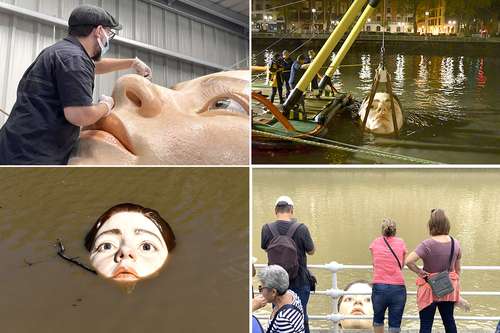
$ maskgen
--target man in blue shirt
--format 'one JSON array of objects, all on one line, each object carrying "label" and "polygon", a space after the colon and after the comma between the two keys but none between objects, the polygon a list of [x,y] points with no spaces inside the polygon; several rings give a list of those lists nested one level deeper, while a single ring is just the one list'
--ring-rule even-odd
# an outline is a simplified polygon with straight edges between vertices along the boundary
[{"label": "man in blue shirt", "polygon": [[129,68],[134,68],[138,74],[146,77],[151,76],[151,69],[138,59],[100,59],[109,49],[110,42],[121,27],[111,14],[101,8],[89,5],[83,5],[74,9],[69,18],[68,37],[43,50],[24,74],[18,85],[17,98],[9,117],[0,131],[0,164],[40,164],[45,165],[66,164],[71,151],[77,142],[81,127],[90,125],[109,115],[113,109],[114,101],[110,96],[101,96],[97,104],[93,104],[94,74],[101,74]]},{"label": "man in blue shirt", "polygon": [[282,61],[283,73],[282,75],[286,90],[286,97],[288,98],[289,95],[291,90],[289,82],[291,72],[291,68],[294,62],[289,53],[286,49],[282,53]]}]

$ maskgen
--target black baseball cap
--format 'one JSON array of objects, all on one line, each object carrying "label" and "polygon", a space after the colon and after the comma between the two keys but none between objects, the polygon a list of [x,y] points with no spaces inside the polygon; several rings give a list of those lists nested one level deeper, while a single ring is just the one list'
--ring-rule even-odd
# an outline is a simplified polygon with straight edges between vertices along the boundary
[{"label": "black baseball cap", "polygon": [[77,7],[72,11],[68,21],[68,26],[79,26],[84,25],[97,26],[102,25],[103,27],[107,27],[111,28],[115,30],[121,30],[122,26],[118,22],[111,14],[102,8],[96,6],[90,5],[82,5]]}]

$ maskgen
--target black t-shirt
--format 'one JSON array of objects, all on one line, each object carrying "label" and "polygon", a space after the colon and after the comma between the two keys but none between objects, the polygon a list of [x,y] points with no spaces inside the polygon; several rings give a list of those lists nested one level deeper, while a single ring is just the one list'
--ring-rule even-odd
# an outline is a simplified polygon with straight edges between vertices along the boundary
[{"label": "black t-shirt", "polygon": [[[314,244],[306,225],[302,223],[297,229],[292,237],[297,247],[299,263],[299,268],[297,277],[290,281],[290,288],[300,287],[309,283],[308,279],[307,260],[306,253],[312,251],[314,248]],[[272,233],[267,224],[262,228],[261,235],[261,249],[266,250],[273,237]],[[278,232],[283,235],[286,234],[292,222],[297,222],[295,220],[290,222],[288,221],[278,220],[272,223],[277,225]]]},{"label": "black t-shirt", "polygon": [[16,102],[7,121],[0,131],[0,164],[66,164],[70,154],[79,137],[80,128],[69,123],[64,116],[64,107],[92,105],[92,98],[94,86],[95,64],[78,40],[74,37],[69,36],[55,44],[43,50],[27,70],[19,83]]},{"label": "black t-shirt", "polygon": [[283,75],[284,80],[288,81],[290,77],[291,73],[291,69],[294,61],[291,58],[285,59],[283,57],[282,61],[282,65],[284,69],[283,73],[282,77]]}]

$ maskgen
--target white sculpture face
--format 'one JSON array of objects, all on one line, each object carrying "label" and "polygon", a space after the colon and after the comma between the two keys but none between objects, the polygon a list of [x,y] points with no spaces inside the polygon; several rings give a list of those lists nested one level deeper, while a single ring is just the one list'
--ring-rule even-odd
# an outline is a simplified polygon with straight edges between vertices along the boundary
[{"label": "white sculpture face", "polygon": [[168,250],[164,240],[159,230],[155,224],[141,213],[133,212],[120,212],[111,216],[102,226],[98,231],[95,237],[94,245],[90,252],[90,260],[92,265],[101,276],[119,282],[135,282],[139,280],[150,276],[159,271],[166,261],[168,254]]},{"label": "white sculpture face", "polygon": [[125,75],[116,82],[113,93],[115,106],[111,115],[82,130],[79,145],[72,154],[69,164],[190,164],[224,164],[241,165],[249,163],[249,71],[231,71],[212,74],[179,84],[170,89],[152,83],[146,79],[137,75]]},{"label": "white sculpture face", "polygon": [[[371,299],[371,295],[345,295],[343,298],[339,308],[339,313],[345,315],[373,315],[373,311]],[[341,326],[346,329],[368,329],[372,327],[372,320],[369,319],[365,320],[345,320],[341,321]],[[347,289],[348,291],[365,292],[370,292],[371,294],[372,289],[368,283],[355,283]]]},{"label": "white sculpture face", "polygon": [[[394,132],[391,107],[390,97],[388,93],[377,92],[372,103],[366,125],[368,130],[377,134],[389,134]],[[402,128],[403,122],[403,117],[400,104],[396,99],[394,99],[394,104],[398,129]],[[368,98],[365,98],[361,106],[359,113],[361,122],[363,121],[368,105]]]}]

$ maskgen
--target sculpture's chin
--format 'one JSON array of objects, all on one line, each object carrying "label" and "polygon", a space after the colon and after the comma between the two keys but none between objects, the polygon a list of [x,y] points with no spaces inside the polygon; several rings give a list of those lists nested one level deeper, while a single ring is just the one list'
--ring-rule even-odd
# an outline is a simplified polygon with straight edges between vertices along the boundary
[{"label": "sculpture's chin", "polygon": [[347,329],[368,329],[372,327],[372,323],[370,321],[364,320],[345,320],[343,321],[342,322],[342,328]]},{"label": "sculpture's chin", "polygon": [[113,141],[113,139],[107,136],[103,137],[92,135],[88,136],[85,135],[81,136],[77,146],[73,151],[68,163],[71,165],[132,165],[137,164],[137,157],[129,152],[122,146]]},{"label": "sculpture's chin", "polygon": [[388,134],[393,132],[393,126],[387,121],[381,121],[379,120],[367,125],[367,128],[372,132],[378,134]]}]

